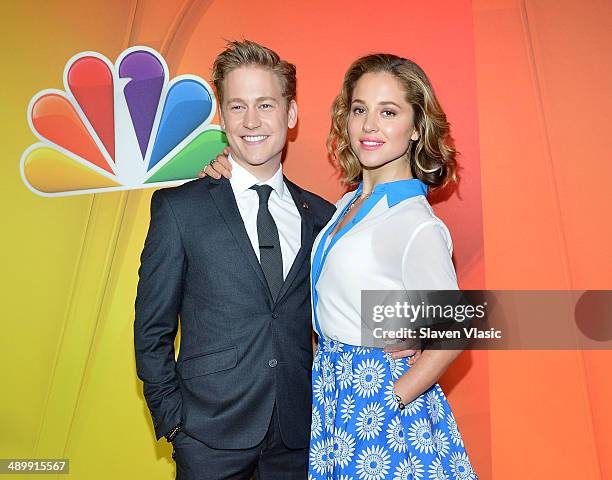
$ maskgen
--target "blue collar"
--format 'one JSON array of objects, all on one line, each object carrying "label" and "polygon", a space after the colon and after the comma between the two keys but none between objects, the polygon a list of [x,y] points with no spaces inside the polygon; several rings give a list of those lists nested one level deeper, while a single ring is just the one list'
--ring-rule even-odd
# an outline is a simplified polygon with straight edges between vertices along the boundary
[{"label": "blue collar", "polygon": [[[428,191],[428,186],[418,179],[414,178],[412,179],[400,180],[377,184],[374,188],[372,195],[379,197],[386,194],[388,207],[390,208],[396,205],[402,201],[415,196],[421,195],[426,196]],[[355,194],[359,195],[363,188],[363,183],[361,181]]]}]

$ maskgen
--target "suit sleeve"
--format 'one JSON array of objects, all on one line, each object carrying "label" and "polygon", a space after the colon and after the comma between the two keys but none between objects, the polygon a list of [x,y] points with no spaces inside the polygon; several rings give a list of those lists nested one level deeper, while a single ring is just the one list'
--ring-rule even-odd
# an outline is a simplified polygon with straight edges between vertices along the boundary
[{"label": "suit sleeve", "polygon": [[143,382],[143,392],[152,417],[156,436],[158,440],[181,421],[182,399],[175,367],[174,341],[178,330],[178,319],[182,296],[183,276],[186,265],[186,259],[176,219],[163,191],[159,190],[153,194],[151,202],[151,220],[141,257],[137,295],[135,304],[134,340],[137,375]]}]

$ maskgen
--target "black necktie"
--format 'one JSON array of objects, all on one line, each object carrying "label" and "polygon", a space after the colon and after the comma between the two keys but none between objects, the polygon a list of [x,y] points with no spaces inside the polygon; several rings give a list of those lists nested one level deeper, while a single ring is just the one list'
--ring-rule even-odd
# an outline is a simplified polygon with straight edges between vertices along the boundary
[{"label": "black necktie", "polygon": [[268,201],[273,188],[268,185],[255,185],[250,188],[256,191],[259,197],[259,208],[257,216],[257,227],[260,255],[260,263],[272,295],[275,301],[283,283],[283,266],[278,229],[270,212],[268,206]]}]

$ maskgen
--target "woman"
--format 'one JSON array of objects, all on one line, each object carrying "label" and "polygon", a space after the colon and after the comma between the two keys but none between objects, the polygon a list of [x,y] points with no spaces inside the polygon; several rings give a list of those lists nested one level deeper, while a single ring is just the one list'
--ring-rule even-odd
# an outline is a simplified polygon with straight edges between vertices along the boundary
[{"label": "woman", "polygon": [[313,365],[313,422],[311,435],[310,464],[312,478],[412,479],[427,478],[476,479],[451,411],[437,380],[460,351],[426,350],[414,366],[407,365],[403,359],[395,360],[378,348],[361,348],[361,290],[445,290],[458,289],[451,259],[452,245],[447,228],[435,215],[425,197],[428,187],[440,188],[455,180],[455,151],[447,144],[448,124],[425,73],[414,62],[392,55],[369,55],[356,61],[345,75],[342,90],[334,102],[328,148],[341,167],[346,183],[361,181],[356,191],[347,193],[337,204],[338,211],[314,243],[312,260],[313,320],[321,341]]},{"label": "woman", "polygon": [[361,290],[452,290],[458,288],[451,259],[452,243],[447,227],[435,215],[426,199],[428,188],[440,188],[456,180],[455,151],[448,144],[448,124],[425,73],[412,61],[389,54],[376,54],[357,59],[346,73],[341,91],[332,107],[332,125],[328,140],[329,151],[338,162],[346,183],[360,185],[340,199],[334,216],[318,236],[313,246],[311,275],[312,289],[313,324],[320,340],[313,364],[313,403],[309,473],[311,479],[365,480],[396,479],[476,479],[451,410],[437,381],[460,351],[425,350],[413,366],[404,359],[395,359],[381,349],[364,347],[362,341]]}]

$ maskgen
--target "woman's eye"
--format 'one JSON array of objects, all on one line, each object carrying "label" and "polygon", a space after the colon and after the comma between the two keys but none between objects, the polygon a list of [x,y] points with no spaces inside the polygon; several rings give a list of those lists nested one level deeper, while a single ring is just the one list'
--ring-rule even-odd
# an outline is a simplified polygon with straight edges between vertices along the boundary
[{"label": "woman's eye", "polygon": [[382,112],[383,117],[392,117],[396,116],[396,113],[394,111],[388,110],[386,110]]},{"label": "woman's eye", "polygon": [[354,107],[353,109],[353,113],[357,115],[362,114],[365,112],[365,109],[361,107]]}]

